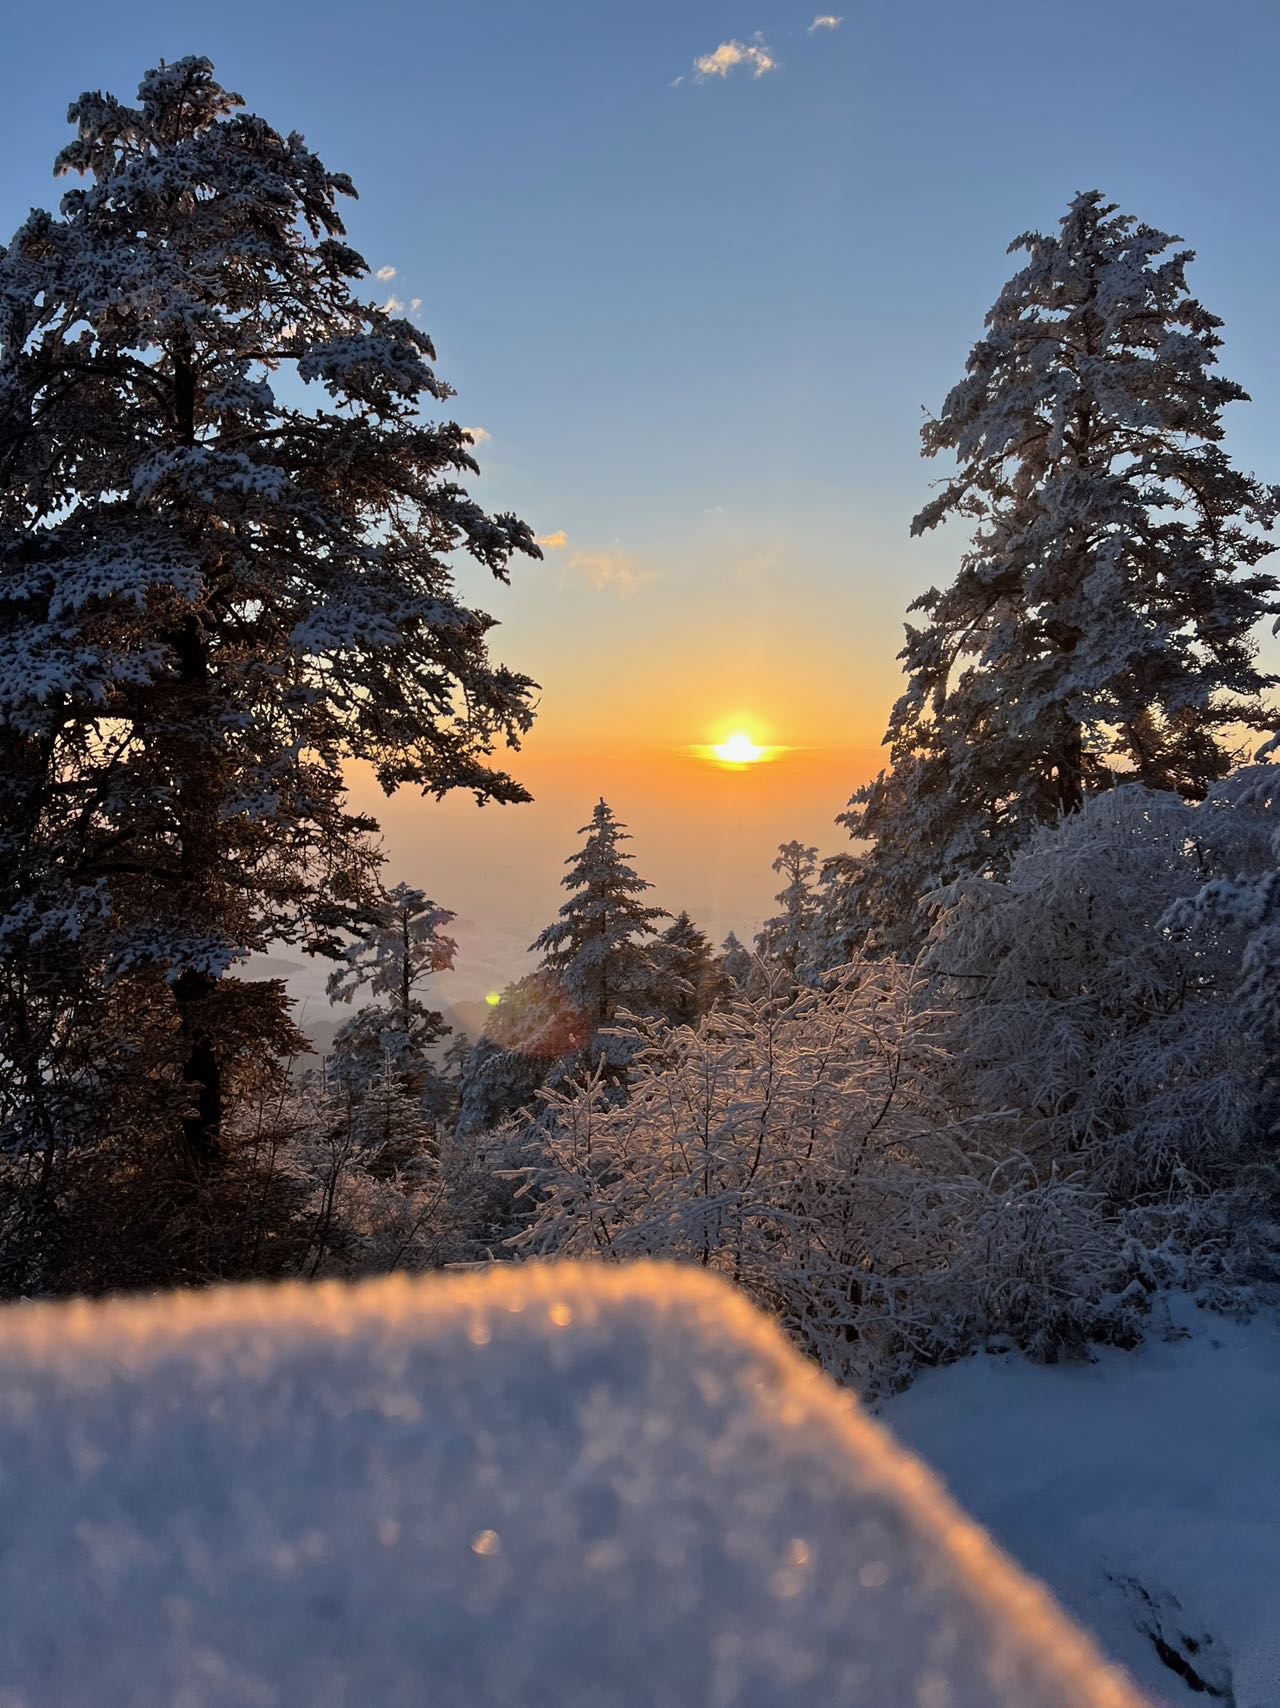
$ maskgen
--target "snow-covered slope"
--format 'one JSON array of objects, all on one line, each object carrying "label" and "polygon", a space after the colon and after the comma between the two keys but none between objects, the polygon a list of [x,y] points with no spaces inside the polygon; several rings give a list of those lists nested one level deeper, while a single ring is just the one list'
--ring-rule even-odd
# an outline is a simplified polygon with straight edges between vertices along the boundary
[{"label": "snow-covered slope", "polygon": [[686,1271],[528,1266],[457,1278],[163,1297],[142,1302],[13,1308],[0,1316],[0,1696],[6,1708],[419,1708],[621,1708],[650,1703],[690,1708],[1132,1708],[1134,1699],[1037,1587],[1022,1579],[887,1436],[783,1344],[777,1332],[724,1286]]},{"label": "snow-covered slope", "polygon": [[1173,1298],[1146,1344],[1135,1352],[1100,1351],[1091,1365],[1044,1368],[1015,1357],[982,1356],[923,1377],[882,1409],[896,1436],[931,1462],[954,1494],[1024,1566],[1045,1580],[1106,1648],[1161,1698],[1176,1704],[1222,1700],[1241,1708],[1275,1708],[1280,1702],[1280,1325],[1268,1314],[1243,1325],[1196,1309],[1186,1297]]}]

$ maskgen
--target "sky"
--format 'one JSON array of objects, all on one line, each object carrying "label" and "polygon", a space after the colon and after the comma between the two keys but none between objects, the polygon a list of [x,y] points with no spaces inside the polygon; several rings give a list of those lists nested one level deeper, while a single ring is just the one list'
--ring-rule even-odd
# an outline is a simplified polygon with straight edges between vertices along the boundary
[{"label": "sky", "polygon": [[[776,844],[795,837],[835,852],[845,836],[831,821],[879,764],[907,604],[952,574],[965,542],[953,525],[912,541],[909,522],[945,468],[920,461],[918,427],[958,378],[988,308],[1015,265],[1005,248],[1020,231],[1053,227],[1074,191],[1093,187],[1197,249],[1192,288],[1226,323],[1223,369],[1253,395],[1229,414],[1227,449],[1261,477],[1280,480],[1280,342],[1274,330],[1280,239],[1273,209],[1280,122],[1280,8],[1271,0],[1074,0],[859,0],[823,16],[790,0],[650,0],[644,7],[573,0],[227,0],[215,8],[165,0],[62,0],[56,13],[0,0],[0,234],[60,193],[50,174],[69,100],[88,87],[132,97],[140,74],[160,59],[200,52],[276,128],[300,130],[331,168],[350,172],[361,194],[348,219],[382,302],[396,296],[434,337],[456,420],[477,430],[480,499],[523,516],[549,544],[542,564],[517,560],[511,588],[464,580],[466,595],[500,618],[494,651],[543,685],[537,727],[511,767],[536,796],[533,807],[477,809],[470,800],[379,802],[391,878],[412,880],[458,913],[462,951],[448,994],[468,1002],[524,970],[523,950],[563,900],[557,879],[599,795],[632,827],[636,862],[662,904],[746,937],[770,910]],[[688,751],[739,728],[787,751],[754,769],[719,771]],[[354,773],[362,806],[377,793]]]}]

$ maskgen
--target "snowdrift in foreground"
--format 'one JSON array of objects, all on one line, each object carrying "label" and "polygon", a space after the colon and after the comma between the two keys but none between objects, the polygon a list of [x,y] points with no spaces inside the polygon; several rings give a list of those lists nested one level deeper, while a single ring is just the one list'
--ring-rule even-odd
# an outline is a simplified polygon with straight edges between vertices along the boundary
[{"label": "snowdrift in foreground", "polygon": [[459,1277],[176,1295],[146,1301],[17,1307],[0,1316],[0,1699],[6,1707],[357,1708],[606,1708],[643,1703],[718,1708],[872,1704],[881,1708],[1133,1708],[1136,1698],[1034,1584],[1022,1578],[882,1431],[784,1345],[778,1333],[727,1287],[689,1271],[528,1266]]},{"label": "snowdrift in foreground", "polygon": [[1224,1702],[1239,1708],[1274,1708],[1280,1700],[1280,1327],[1269,1312],[1244,1325],[1196,1308],[1185,1295],[1172,1296],[1164,1335],[1157,1318],[1144,1345],[1133,1353],[1099,1349],[1092,1365],[1036,1366],[1017,1356],[982,1356],[924,1375],[882,1409],[893,1431],[945,1475],[949,1488],[1022,1564],[1045,1579],[1110,1652],[1169,1704]]}]

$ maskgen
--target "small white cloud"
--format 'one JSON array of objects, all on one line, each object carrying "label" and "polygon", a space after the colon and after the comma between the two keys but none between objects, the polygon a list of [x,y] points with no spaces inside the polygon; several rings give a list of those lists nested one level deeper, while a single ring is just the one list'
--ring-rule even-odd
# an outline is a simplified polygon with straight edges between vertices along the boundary
[{"label": "small white cloud", "polygon": [[543,536],[537,537],[536,543],[541,547],[553,550],[563,549],[567,544],[567,533],[562,529]]},{"label": "small white cloud", "polygon": [[[630,554],[614,551],[597,552],[575,552],[569,560],[568,573],[599,592],[608,591],[625,600],[657,579],[657,572],[640,566]],[[561,584],[565,582],[566,577],[562,575]]]},{"label": "small white cloud", "polygon": [[389,296],[383,307],[385,313],[398,313],[404,310],[404,302],[393,294]]},{"label": "small white cloud", "polygon": [[685,80],[684,74],[681,74],[672,80],[669,86],[673,88],[677,88],[682,85]]},{"label": "small white cloud", "polygon": [[754,80],[777,68],[777,63],[760,35],[756,35],[748,44],[733,40],[721,43],[713,52],[699,57],[694,62],[694,68],[698,81],[704,81],[713,77],[725,78],[738,67],[749,67]]},{"label": "small white cloud", "polygon": [[480,445],[490,440],[491,434],[481,427],[463,427],[462,432],[469,436],[475,445]]},{"label": "small white cloud", "polygon": [[378,270],[375,275],[376,279],[382,282],[388,282],[397,276],[397,269],[393,266],[387,266]]},{"label": "small white cloud", "polygon": [[416,313],[421,309],[422,303],[422,299],[418,297],[411,298],[410,307],[411,312]]},{"label": "small white cloud", "polygon": [[822,30],[834,30],[840,27],[843,21],[842,16],[828,15],[817,15],[808,28],[808,34],[813,35]]}]

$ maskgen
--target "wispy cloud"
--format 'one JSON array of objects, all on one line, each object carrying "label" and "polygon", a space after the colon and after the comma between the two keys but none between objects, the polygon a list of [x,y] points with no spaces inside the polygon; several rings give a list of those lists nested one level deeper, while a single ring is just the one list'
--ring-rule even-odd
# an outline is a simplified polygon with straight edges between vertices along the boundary
[{"label": "wispy cloud", "polygon": [[569,560],[566,572],[562,572],[561,585],[565,584],[570,577],[582,581],[597,591],[612,593],[624,601],[657,579],[657,571],[642,566],[628,553],[617,551],[575,552]]},{"label": "wispy cloud", "polygon": [[808,28],[808,34],[813,35],[823,30],[834,30],[840,27],[843,21],[842,16],[830,15],[817,15]]},{"label": "wispy cloud", "polygon": [[567,544],[567,535],[564,529],[552,532],[546,535],[537,537],[536,542],[539,546],[549,549],[556,550],[563,549]]},{"label": "wispy cloud", "polygon": [[757,34],[747,43],[731,40],[723,42],[712,52],[694,59],[694,69],[698,82],[716,77],[725,78],[738,68],[749,68],[753,79],[757,79],[777,68],[777,62],[761,36]]},{"label": "wispy cloud", "polygon": [[475,445],[483,444],[491,439],[491,433],[484,428],[471,426],[462,428],[463,433],[469,435]]},{"label": "wispy cloud", "polygon": [[397,269],[393,266],[386,266],[378,270],[375,275],[376,279],[381,282],[388,282],[397,276]]},{"label": "wispy cloud", "polygon": [[418,297],[411,298],[410,306],[411,312],[416,313],[421,309],[422,303],[422,299]]},{"label": "wispy cloud", "polygon": [[391,294],[384,305],[384,312],[391,313],[399,313],[404,310],[405,305],[403,301],[393,294]]}]

